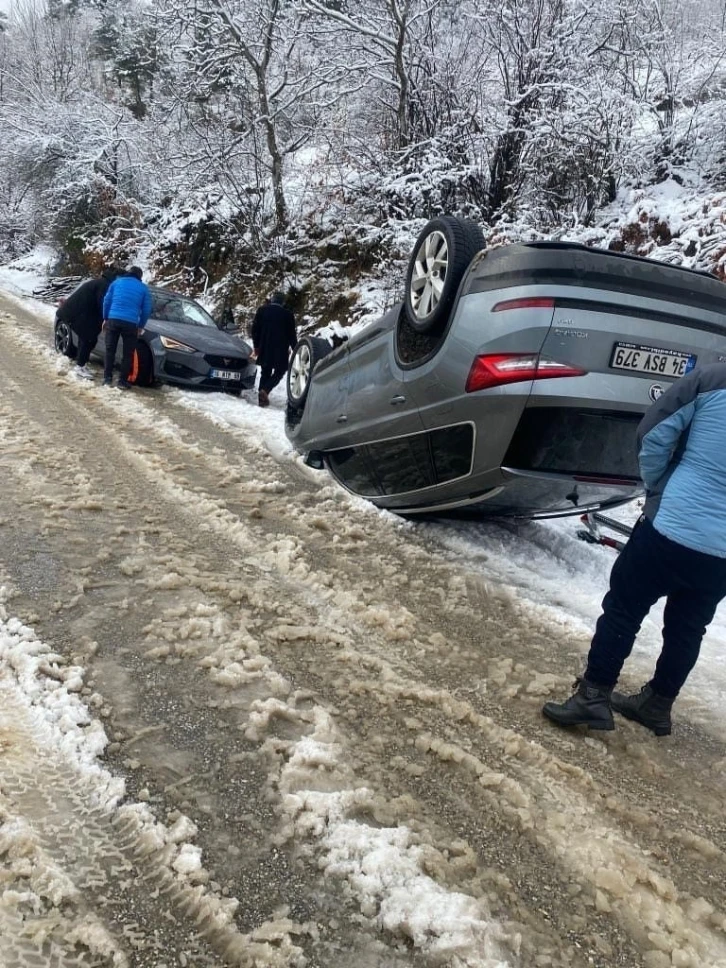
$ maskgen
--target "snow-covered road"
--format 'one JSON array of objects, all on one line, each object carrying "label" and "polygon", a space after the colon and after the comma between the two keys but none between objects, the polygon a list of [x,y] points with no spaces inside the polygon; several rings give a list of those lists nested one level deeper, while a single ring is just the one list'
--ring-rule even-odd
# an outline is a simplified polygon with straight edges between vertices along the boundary
[{"label": "snow-covered road", "polygon": [[[577,541],[574,522],[520,525],[403,522],[353,499],[293,455],[283,435],[281,394],[265,412],[243,399],[162,389],[124,394],[79,382],[49,349],[49,313],[6,298],[0,305],[0,460],[4,483],[0,530],[0,567],[4,584],[0,629],[0,849],[2,966],[312,965],[348,968],[547,966],[726,966],[726,839],[723,816],[726,758],[722,720],[724,621],[718,617],[682,703],[674,736],[661,742],[628,722],[598,739],[545,725],[539,712],[543,699],[566,692],[582,661],[613,553]],[[628,682],[639,684],[657,650],[657,616],[628,668]]]}]

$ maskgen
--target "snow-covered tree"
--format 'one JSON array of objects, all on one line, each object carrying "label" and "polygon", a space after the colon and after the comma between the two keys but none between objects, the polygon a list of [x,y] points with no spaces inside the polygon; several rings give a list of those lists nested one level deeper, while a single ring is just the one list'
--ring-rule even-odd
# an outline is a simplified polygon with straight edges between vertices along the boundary
[{"label": "snow-covered tree", "polygon": [[15,240],[46,235],[77,242],[162,239],[166,259],[177,238],[192,268],[236,247],[279,265],[322,247],[361,266],[398,236],[396,224],[414,232],[420,218],[457,211],[507,231],[549,234],[592,223],[620,191],[667,181],[726,187],[726,68],[722,0],[371,0],[363,7],[353,0],[17,0],[0,29],[0,235]]},{"label": "snow-covered tree", "polygon": [[185,118],[190,130],[190,142],[196,142],[199,162],[210,178],[218,180],[241,204],[250,195],[262,199],[270,188],[276,230],[286,227],[289,218],[284,176],[284,161],[311,138],[317,114],[328,98],[326,91],[331,79],[321,52],[305,44],[297,3],[278,0],[162,0],[159,6],[162,17],[175,25],[165,34],[173,52],[173,67],[169,75],[179,114]]},{"label": "snow-covered tree", "polygon": [[148,108],[148,101],[154,97],[154,86],[165,59],[165,52],[159,41],[159,32],[154,18],[150,18],[147,5],[133,0],[107,0],[100,14],[100,21],[93,34],[95,51],[103,62],[107,79],[122,92],[122,101],[137,119],[145,118]]}]

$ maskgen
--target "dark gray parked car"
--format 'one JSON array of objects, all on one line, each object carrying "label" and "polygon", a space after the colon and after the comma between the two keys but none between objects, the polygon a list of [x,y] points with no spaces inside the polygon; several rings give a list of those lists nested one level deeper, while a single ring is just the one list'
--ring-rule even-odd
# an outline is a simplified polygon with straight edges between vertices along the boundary
[{"label": "dark gray parked car", "polygon": [[[141,386],[151,386],[156,380],[181,386],[241,392],[254,386],[257,365],[249,359],[252,348],[247,342],[220,329],[211,316],[194,300],[161,287],[150,287],[152,298],[152,313],[135,353],[131,380]],[[74,358],[77,348],[77,338],[68,324],[56,318],[54,326],[54,343],[58,351]],[[98,359],[104,359],[105,341],[100,337],[93,355]],[[118,361],[122,353],[119,344]]]},{"label": "dark gray parked car", "polygon": [[287,435],[313,466],[325,466],[344,487],[384,508],[407,514],[449,511],[543,517],[581,513],[622,503],[641,493],[634,430],[647,407],[674,381],[698,364],[726,359],[726,286],[713,276],[645,259],[568,243],[524,243],[483,251],[483,236],[475,224],[444,216],[429,223],[418,238],[408,269],[405,301],[334,350],[323,340],[306,337],[295,348],[288,377]]}]

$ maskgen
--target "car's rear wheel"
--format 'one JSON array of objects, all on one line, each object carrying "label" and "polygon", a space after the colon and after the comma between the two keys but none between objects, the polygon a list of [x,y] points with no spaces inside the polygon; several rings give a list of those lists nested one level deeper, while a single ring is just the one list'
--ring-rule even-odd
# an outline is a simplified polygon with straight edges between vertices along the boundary
[{"label": "car's rear wheel", "polygon": [[56,318],[54,328],[54,343],[56,351],[72,359],[76,357],[77,353],[77,348],[74,343],[71,329],[68,323]]},{"label": "car's rear wheel", "polygon": [[313,369],[317,362],[331,352],[332,348],[328,342],[321,338],[305,336],[297,343],[291,358],[287,376],[287,390],[288,404],[292,407],[301,411],[304,407],[309,391]]},{"label": "car's rear wheel", "polygon": [[154,375],[153,360],[151,352],[145,343],[138,343],[133,353],[131,370],[128,379],[130,383],[142,387],[148,387],[153,385],[154,381]]},{"label": "car's rear wheel", "polygon": [[416,333],[435,335],[444,328],[454,303],[459,286],[474,256],[484,248],[484,238],[481,228],[474,222],[451,216],[443,216],[429,221],[417,239],[408,267],[406,281],[405,310],[407,321]]}]

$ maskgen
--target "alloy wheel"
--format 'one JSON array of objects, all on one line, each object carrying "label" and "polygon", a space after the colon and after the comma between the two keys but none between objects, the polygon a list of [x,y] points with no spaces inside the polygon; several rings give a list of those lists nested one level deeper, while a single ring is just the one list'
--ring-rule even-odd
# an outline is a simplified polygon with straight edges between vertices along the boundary
[{"label": "alloy wheel", "polygon": [[71,337],[70,328],[68,324],[64,322],[57,322],[55,325],[54,338],[55,348],[57,352],[64,355],[68,355],[68,350],[71,343]]},{"label": "alloy wheel", "polygon": [[291,362],[289,385],[291,394],[294,399],[299,400],[304,396],[310,378],[311,366],[311,357],[310,348],[303,342],[295,353]]},{"label": "alloy wheel", "polygon": [[441,299],[449,263],[449,253],[447,240],[443,233],[437,230],[425,237],[416,254],[410,284],[410,303],[416,318],[424,319],[434,312]]}]

